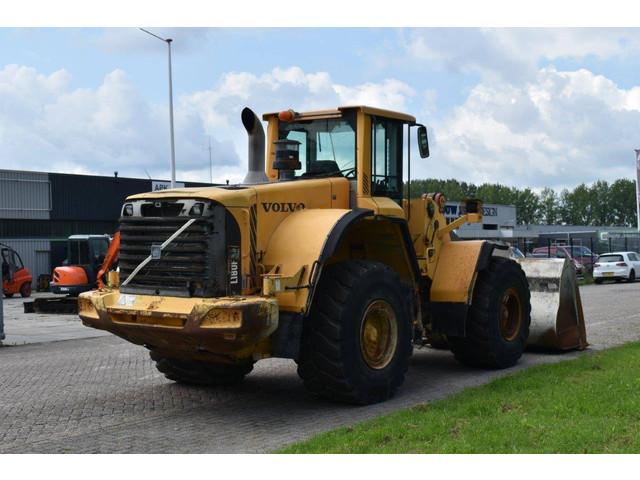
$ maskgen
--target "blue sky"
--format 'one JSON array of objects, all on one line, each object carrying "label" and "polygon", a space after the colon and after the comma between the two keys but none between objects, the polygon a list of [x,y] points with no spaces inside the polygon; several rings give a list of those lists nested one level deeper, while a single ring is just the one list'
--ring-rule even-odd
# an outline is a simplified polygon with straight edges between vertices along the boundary
[{"label": "blue sky", "polygon": [[[390,76],[409,78],[419,88],[429,88],[443,92],[440,102],[446,109],[465,99],[466,92],[478,81],[478,76],[451,72],[442,73],[438,67],[406,59],[393,60],[398,54],[398,45],[405,41],[407,30],[391,28],[355,28],[351,29],[329,28],[281,29],[227,28],[208,29],[188,28],[180,29],[154,28],[153,32],[165,37],[173,37],[174,90],[177,94],[209,88],[225,72],[266,72],[277,66],[298,66],[307,72],[328,71],[335,81],[346,84],[382,81]],[[32,66],[45,75],[63,68],[73,73],[72,86],[76,88],[94,88],[101,83],[105,75],[118,68],[127,72],[132,81],[149,101],[166,102],[166,47],[160,42],[135,29],[119,28],[46,28],[0,29],[0,41],[13,47],[0,50],[0,65],[17,64]]]},{"label": "blue sky", "polygon": [[[241,180],[246,165],[246,140],[238,115],[245,104],[259,112],[292,107],[298,110],[329,107],[347,103],[366,103],[412,113],[429,126],[433,157],[411,168],[420,177],[457,178],[473,182],[495,181],[539,189],[547,185],[558,188],[601,179],[633,178],[633,149],[640,146],[640,29],[469,29],[329,28],[271,29],[239,28],[157,28],[152,31],[174,39],[173,56],[178,178],[194,180],[209,180],[208,137],[213,141],[214,180]],[[0,168],[110,174],[117,169],[121,176],[169,176],[166,46],[133,28],[0,28]]]}]

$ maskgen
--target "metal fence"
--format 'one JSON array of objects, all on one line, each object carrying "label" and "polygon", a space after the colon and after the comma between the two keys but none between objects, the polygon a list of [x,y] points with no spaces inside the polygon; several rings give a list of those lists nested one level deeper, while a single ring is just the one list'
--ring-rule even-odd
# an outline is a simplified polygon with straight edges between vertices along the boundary
[{"label": "metal fence", "polygon": [[619,234],[595,235],[588,236],[582,235],[573,236],[569,235],[565,238],[560,239],[549,236],[545,238],[513,238],[506,242],[516,247],[527,256],[531,255],[536,248],[543,247],[542,252],[547,254],[548,257],[555,257],[557,251],[551,247],[567,246],[571,252],[576,252],[573,247],[587,247],[588,253],[583,249],[578,249],[578,251],[586,255],[571,254],[574,256],[585,256],[590,257],[590,262],[587,262],[587,270],[590,271],[598,256],[602,254],[611,252],[630,251],[640,253],[640,233],[621,233]]},{"label": "metal fence", "polygon": [[515,238],[504,240],[508,243],[520,249],[525,255],[532,253],[534,249],[540,247],[573,246],[583,246],[587,248],[595,255],[618,251],[631,251],[640,253],[640,233],[634,234],[609,235],[602,239],[595,236],[584,238],[575,238],[570,236],[566,239],[559,240],[551,237],[543,238]]}]

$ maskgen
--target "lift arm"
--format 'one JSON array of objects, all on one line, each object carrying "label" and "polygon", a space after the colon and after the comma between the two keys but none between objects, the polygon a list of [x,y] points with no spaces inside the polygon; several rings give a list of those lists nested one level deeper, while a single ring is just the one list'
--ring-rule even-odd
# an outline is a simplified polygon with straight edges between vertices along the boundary
[{"label": "lift arm", "polygon": [[110,268],[118,259],[120,243],[120,231],[118,230],[114,235],[112,240],[107,251],[105,258],[99,271],[97,275],[97,286],[100,290],[105,287],[103,280],[104,275],[108,272]]}]

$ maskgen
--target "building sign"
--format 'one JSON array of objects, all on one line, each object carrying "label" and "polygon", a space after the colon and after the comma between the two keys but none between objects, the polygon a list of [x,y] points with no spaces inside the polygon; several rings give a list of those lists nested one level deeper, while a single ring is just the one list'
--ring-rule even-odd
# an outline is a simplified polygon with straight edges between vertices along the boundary
[{"label": "building sign", "polygon": [[[171,188],[171,182],[169,181],[152,181],[152,191],[154,192],[159,191],[166,190]],[[183,182],[176,182],[175,184],[175,188],[184,188],[184,185],[185,186]]]},{"label": "building sign", "polygon": [[[461,213],[459,213],[459,206],[456,204],[446,204],[444,208],[444,214],[446,218],[452,218],[454,219],[458,217]],[[488,217],[493,217],[498,216],[498,207],[493,206],[491,207],[483,206],[483,216]]]},{"label": "building sign", "polygon": [[456,205],[446,204],[444,208],[444,213],[445,217],[454,217],[454,218],[458,216],[458,205]]},{"label": "building sign", "polygon": [[498,216],[498,211],[497,207],[483,207],[483,216]]}]

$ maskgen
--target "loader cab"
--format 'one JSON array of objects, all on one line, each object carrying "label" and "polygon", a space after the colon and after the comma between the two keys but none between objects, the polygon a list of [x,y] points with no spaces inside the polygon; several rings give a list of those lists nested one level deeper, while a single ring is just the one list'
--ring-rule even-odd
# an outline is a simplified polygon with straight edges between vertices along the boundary
[{"label": "loader cab", "polygon": [[108,249],[110,240],[108,235],[71,235],[68,239],[67,257],[63,264],[66,266],[80,266],[87,272],[90,282],[94,281],[97,272],[103,262]]},{"label": "loader cab", "polygon": [[[266,174],[270,181],[285,181],[316,178],[343,177],[349,181],[353,208],[372,208],[377,212],[399,216],[403,216],[401,206],[404,193],[403,163],[409,165],[411,143],[408,138],[416,138],[415,128],[418,124],[413,116],[386,110],[362,106],[355,106],[322,111],[300,113],[292,110],[265,114],[263,118],[268,121]],[[428,156],[428,145],[425,128],[420,125],[417,134],[420,157]]]}]

